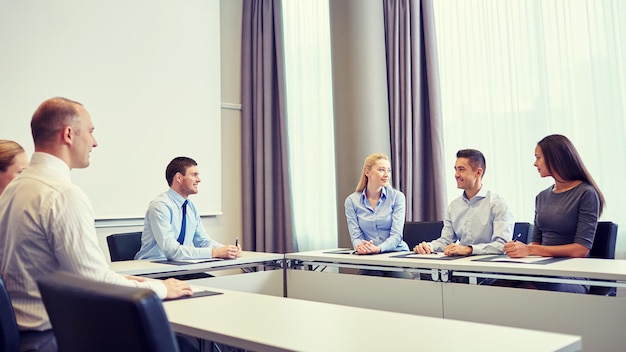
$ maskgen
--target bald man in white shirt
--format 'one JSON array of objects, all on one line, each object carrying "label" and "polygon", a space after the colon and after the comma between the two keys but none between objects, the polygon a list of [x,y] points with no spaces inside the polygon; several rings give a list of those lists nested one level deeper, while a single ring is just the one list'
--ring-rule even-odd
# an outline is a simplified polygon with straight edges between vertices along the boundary
[{"label": "bald man in white shirt", "polygon": [[[27,169],[11,182],[0,197],[0,271],[12,300],[18,326],[22,336],[34,331],[44,331],[52,328],[36,284],[37,280],[59,270],[79,275],[99,281],[120,285],[150,288],[161,298],[174,298],[193,294],[188,283],[174,279],[161,281],[120,275],[110,270],[98,243],[92,206],[86,194],[70,180],[70,169],[88,167],[90,151],[98,145],[93,135],[94,127],[90,116],[82,104],[63,98],[53,98],[43,102],[35,112],[31,121],[31,128],[36,150]],[[43,351],[56,351],[56,344],[53,340],[50,345],[42,348]]]}]

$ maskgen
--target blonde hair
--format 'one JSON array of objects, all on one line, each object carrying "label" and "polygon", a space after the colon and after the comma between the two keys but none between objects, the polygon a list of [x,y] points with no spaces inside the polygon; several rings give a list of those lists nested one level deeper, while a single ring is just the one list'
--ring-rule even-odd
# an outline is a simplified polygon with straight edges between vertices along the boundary
[{"label": "blonde hair", "polygon": [[10,166],[14,163],[14,159],[16,155],[20,154],[25,152],[22,146],[15,142],[10,140],[0,140],[0,172],[6,172],[9,166]]},{"label": "blonde hair", "polygon": [[[389,158],[386,154],[380,153],[375,153],[370,155],[365,159],[364,164],[358,184],[356,187],[355,192],[360,192],[364,190],[367,185],[368,179],[365,174],[365,170],[369,170],[375,165],[377,161],[381,160],[388,160],[389,162]],[[387,186],[391,186],[391,182],[389,182]]]}]

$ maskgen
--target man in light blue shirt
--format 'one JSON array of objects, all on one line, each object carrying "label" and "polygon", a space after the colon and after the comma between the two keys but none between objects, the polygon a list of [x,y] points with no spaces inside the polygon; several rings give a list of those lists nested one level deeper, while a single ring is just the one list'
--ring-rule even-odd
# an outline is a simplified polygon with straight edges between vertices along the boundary
[{"label": "man in light blue shirt", "polygon": [[241,253],[241,248],[237,245],[224,245],[212,239],[207,235],[199,214],[193,203],[187,199],[189,195],[198,193],[198,185],[201,181],[197,165],[193,159],[186,157],[176,157],[166,167],[166,179],[170,188],[151,202],[146,213],[141,248],[134,259],[166,259],[171,260],[217,258],[238,258]]},{"label": "man in light blue shirt", "polygon": [[514,218],[503,198],[483,187],[482,180],[486,167],[485,158],[479,150],[465,149],[457,152],[457,159],[455,165],[455,178],[457,182],[457,187],[464,190],[463,194],[450,203],[446,212],[444,223],[440,238],[429,242],[423,242],[413,247],[416,253],[426,254],[434,252],[442,252],[446,255],[499,254],[503,253],[503,245],[512,239],[514,224]]}]

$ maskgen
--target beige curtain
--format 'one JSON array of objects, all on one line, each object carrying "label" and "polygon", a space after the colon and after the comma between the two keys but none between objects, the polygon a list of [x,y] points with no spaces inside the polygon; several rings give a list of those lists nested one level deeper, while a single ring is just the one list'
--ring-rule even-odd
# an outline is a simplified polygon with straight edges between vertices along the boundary
[{"label": "beige curtain", "polygon": [[407,196],[406,213],[406,221],[426,221],[443,220],[447,201],[446,197],[443,146],[443,135],[433,5],[432,0],[384,0],[385,33],[386,43],[391,149],[393,184]]},{"label": "beige curtain", "polygon": [[281,5],[280,0],[244,0],[243,6],[242,63],[242,128],[243,208],[242,212],[243,224],[243,244],[245,250],[281,253],[297,251],[293,228],[290,182],[289,183],[285,96],[284,68],[282,36]]}]

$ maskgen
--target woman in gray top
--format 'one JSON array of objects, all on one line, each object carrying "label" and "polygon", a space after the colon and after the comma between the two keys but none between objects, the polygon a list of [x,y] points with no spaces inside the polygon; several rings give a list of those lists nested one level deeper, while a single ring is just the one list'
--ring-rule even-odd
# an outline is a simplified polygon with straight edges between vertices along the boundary
[{"label": "woman in gray top", "polygon": [[[527,245],[520,242],[508,242],[504,247],[504,251],[511,257],[522,257],[533,255],[552,257],[587,257],[592,246],[598,219],[603,210],[604,202],[604,197],[583,163],[575,147],[567,137],[555,134],[543,138],[537,145],[535,149],[535,165],[541,177],[552,177],[556,183],[536,195],[534,228],[531,243]],[[533,285],[540,289],[582,293],[587,293],[590,288],[586,285],[533,283]]]}]

